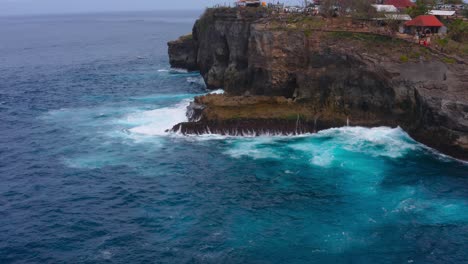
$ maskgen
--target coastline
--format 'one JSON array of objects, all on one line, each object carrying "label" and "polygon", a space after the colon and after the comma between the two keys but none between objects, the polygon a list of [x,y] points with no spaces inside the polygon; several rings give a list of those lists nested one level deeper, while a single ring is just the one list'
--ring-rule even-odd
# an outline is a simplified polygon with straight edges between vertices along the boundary
[{"label": "coastline", "polygon": [[[344,126],[350,123],[357,126],[372,127],[378,126],[401,127],[418,141],[451,156],[468,161],[468,123],[465,118],[468,114],[468,91],[464,88],[468,82],[468,68],[463,57],[453,61],[451,56],[401,39],[386,35],[378,29],[362,27],[344,19],[326,19],[295,16],[281,18],[239,9],[208,9],[195,24],[192,33],[168,44],[171,65],[191,71],[199,70],[209,90],[223,88],[227,92],[223,95],[194,99],[198,109],[198,117],[174,126],[173,130],[180,130],[184,133],[202,134],[209,130],[224,134],[241,134],[248,130],[258,134],[266,132],[287,134],[316,132],[323,129]],[[265,105],[262,97],[282,98],[290,103],[285,105],[278,100]]]}]

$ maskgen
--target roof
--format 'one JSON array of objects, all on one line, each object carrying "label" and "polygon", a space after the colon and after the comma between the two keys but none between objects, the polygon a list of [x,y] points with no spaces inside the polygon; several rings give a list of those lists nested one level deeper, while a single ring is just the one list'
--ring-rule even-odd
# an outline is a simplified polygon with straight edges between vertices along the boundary
[{"label": "roof", "polygon": [[373,4],[375,5],[371,5],[376,9],[377,12],[396,12],[398,11],[396,7],[392,5],[381,5]]},{"label": "roof", "polygon": [[412,20],[405,23],[406,26],[412,26],[431,27],[441,27],[444,25],[433,15],[420,15]]},{"label": "roof", "polygon": [[407,14],[385,14],[385,18],[387,18],[389,20],[393,20],[406,21],[410,21],[411,19],[411,17]]},{"label": "roof", "polygon": [[384,4],[387,5],[392,5],[396,7],[397,8],[406,8],[411,7],[416,5],[409,0],[384,0]]},{"label": "roof", "polygon": [[430,16],[431,15],[440,16],[453,16],[455,13],[455,11],[439,10],[433,10],[429,11]]}]

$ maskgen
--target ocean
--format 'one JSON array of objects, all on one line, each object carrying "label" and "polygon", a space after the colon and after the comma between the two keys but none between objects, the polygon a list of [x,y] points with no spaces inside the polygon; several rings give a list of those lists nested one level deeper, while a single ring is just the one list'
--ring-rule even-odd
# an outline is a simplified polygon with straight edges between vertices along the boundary
[{"label": "ocean", "polygon": [[176,11],[72,15],[0,17],[0,182],[0,263],[468,263],[468,165],[440,154],[414,141],[400,128],[379,127],[375,128],[349,127],[330,129],[311,135],[293,136],[230,137],[214,135],[184,136],[165,131],[185,119],[185,109],[194,96],[208,93],[199,74],[169,68],[166,42],[191,31],[192,24],[201,12]]}]

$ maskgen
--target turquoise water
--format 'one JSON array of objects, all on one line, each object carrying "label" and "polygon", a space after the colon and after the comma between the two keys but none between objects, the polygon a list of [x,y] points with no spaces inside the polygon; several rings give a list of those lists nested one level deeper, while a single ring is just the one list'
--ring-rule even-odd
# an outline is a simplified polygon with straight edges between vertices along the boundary
[{"label": "turquoise water", "polygon": [[0,34],[16,33],[0,47],[3,56],[0,68],[0,217],[0,263],[7,263],[384,263],[466,263],[468,236],[468,165],[437,153],[414,141],[400,128],[374,128],[348,127],[323,131],[317,134],[292,137],[226,137],[217,135],[187,136],[164,132],[173,125],[185,120],[185,108],[195,95],[207,93],[199,75],[169,69],[165,42],[191,30],[187,17],[196,17],[198,13],[144,13],[61,17],[3,18]]}]

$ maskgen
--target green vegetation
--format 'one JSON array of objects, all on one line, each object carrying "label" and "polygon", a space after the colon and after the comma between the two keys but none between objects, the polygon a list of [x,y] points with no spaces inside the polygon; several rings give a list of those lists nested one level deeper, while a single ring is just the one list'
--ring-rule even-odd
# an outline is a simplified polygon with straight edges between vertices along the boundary
[{"label": "green vegetation", "polygon": [[278,17],[273,15],[269,17],[268,24],[268,28],[272,30],[304,30],[305,36],[311,36],[313,30],[319,30],[323,29],[326,25],[326,21],[319,17],[314,17],[308,16],[301,14],[290,14],[285,17]]},{"label": "green vegetation", "polygon": [[421,57],[421,53],[417,52],[411,52],[409,55],[410,58],[415,59],[419,59]]},{"label": "green vegetation", "polygon": [[463,42],[459,42],[455,41],[449,37],[444,37],[446,38],[437,38],[436,37],[435,42],[439,47],[440,51],[449,54],[460,56],[468,56],[468,43],[467,41]]},{"label": "green vegetation", "polygon": [[394,45],[407,44],[402,40],[393,38],[389,36],[385,36],[376,34],[368,33],[359,33],[343,31],[338,31],[334,32],[329,32],[329,36],[334,39],[352,39],[365,42],[369,44],[376,45]]},{"label": "green vegetation", "polygon": [[466,8],[462,11],[462,15],[466,18],[468,18],[468,8]]},{"label": "green vegetation", "polygon": [[409,56],[403,55],[400,56],[400,61],[403,62],[408,62],[409,58],[407,57]]},{"label": "green vegetation", "polygon": [[434,4],[434,1],[428,0],[417,0],[416,3],[416,5],[406,10],[407,14],[414,18],[420,15],[424,15],[428,13],[430,8],[431,7],[429,6]]},{"label": "green vegetation", "polygon": [[201,16],[199,20],[197,20],[196,25],[197,29],[201,31],[202,31],[206,30],[209,26],[213,24],[214,20],[215,12],[219,9],[217,8],[207,8],[203,14]]},{"label": "green vegetation", "polygon": [[302,27],[317,28],[321,28],[325,25],[325,21],[323,19],[316,17],[305,16],[301,16],[295,23]]},{"label": "green vegetation", "polygon": [[370,19],[376,16],[377,12],[375,8],[372,6],[370,1],[366,0],[353,0],[352,2],[351,0],[351,5],[349,10],[351,10],[351,16],[356,19]]},{"label": "green vegetation", "polygon": [[370,1],[366,0],[321,0],[321,8],[324,16],[330,17],[334,17],[338,15],[348,15],[355,19],[369,19],[376,16],[376,10],[372,6]]},{"label": "green vegetation", "polygon": [[179,39],[183,41],[186,40],[192,40],[193,39],[193,35],[191,34],[186,34],[188,35],[181,36]]},{"label": "green vegetation", "polygon": [[456,60],[452,58],[450,58],[446,57],[442,59],[442,61],[448,64],[452,64],[456,62]]},{"label": "green vegetation", "polygon": [[448,36],[453,40],[459,42],[468,42],[468,22],[464,21],[460,19],[457,19],[448,24],[449,33]]},{"label": "green vegetation", "polygon": [[437,44],[442,48],[442,52],[444,48],[448,45],[449,41],[449,39],[447,38],[440,38],[436,40]]},{"label": "green vegetation", "polygon": [[396,62],[402,62],[419,61],[420,59],[431,60],[433,57],[433,53],[429,48],[417,45],[397,38],[393,38],[389,36],[380,35],[369,33],[358,33],[342,31],[343,32],[328,32],[327,35],[333,43],[340,43],[346,46],[351,46],[362,51],[363,52],[375,54],[386,60],[390,60]]}]

